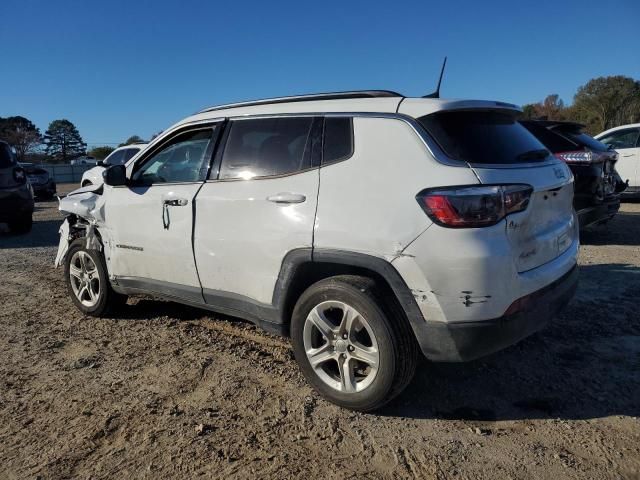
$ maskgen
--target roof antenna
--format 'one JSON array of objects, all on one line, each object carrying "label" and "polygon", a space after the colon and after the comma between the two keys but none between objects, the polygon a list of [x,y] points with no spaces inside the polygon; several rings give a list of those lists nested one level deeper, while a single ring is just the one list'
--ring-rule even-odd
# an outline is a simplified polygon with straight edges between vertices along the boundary
[{"label": "roof antenna", "polygon": [[437,89],[432,93],[427,95],[425,95],[421,98],[440,98],[440,88],[447,60],[447,58],[445,55],[441,70],[438,83],[437,85]]}]

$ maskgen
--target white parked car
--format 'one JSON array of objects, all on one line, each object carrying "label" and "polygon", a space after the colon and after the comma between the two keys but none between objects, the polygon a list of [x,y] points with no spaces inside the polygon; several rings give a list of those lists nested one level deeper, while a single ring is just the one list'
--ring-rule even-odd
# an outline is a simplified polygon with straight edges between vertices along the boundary
[{"label": "white parked car", "polygon": [[640,123],[620,126],[605,131],[595,136],[596,139],[616,150],[619,155],[616,165],[616,169],[623,181],[628,181],[629,186],[622,195],[636,195],[640,194]]},{"label": "white parked car", "polygon": [[169,128],[129,164],[112,166],[105,173],[105,188],[92,193],[84,189],[61,200],[60,210],[68,217],[63,225],[56,264],[63,264],[71,298],[85,315],[107,316],[131,294],[150,294],[250,320],[269,331],[291,336],[296,360],[308,381],[329,400],[349,409],[376,410],[403,390],[413,376],[419,350],[432,361],[466,361],[500,350],[542,328],[572,297],[577,283],[578,226],[572,205],[574,180],[566,164],[549,153],[516,119],[521,109],[505,102],[408,98],[386,91],[367,91],[274,99],[207,109]]},{"label": "white parked car", "polygon": [[83,173],[81,180],[81,186],[84,187],[92,185],[100,185],[103,183],[102,172],[108,167],[112,165],[124,165],[133,157],[148,145],[145,143],[138,143],[117,148],[95,167]]}]

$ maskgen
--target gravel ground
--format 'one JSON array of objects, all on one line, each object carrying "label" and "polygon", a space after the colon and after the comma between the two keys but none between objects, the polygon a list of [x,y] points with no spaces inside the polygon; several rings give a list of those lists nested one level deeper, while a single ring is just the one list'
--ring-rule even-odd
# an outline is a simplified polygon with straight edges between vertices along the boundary
[{"label": "gravel ground", "polygon": [[377,414],[349,413],[322,400],[306,385],[295,364],[287,339],[271,336],[242,321],[167,302],[141,298],[132,300],[122,317],[110,319],[85,318],[74,307],[64,288],[61,270],[52,267],[61,219],[54,202],[37,202],[34,230],[29,236],[0,235],[0,478],[188,478],[197,476],[227,478],[590,478],[640,478],[640,319],[638,301],[640,290],[640,203],[626,203],[614,221],[583,236],[579,294],[561,316],[545,330],[498,354],[467,364],[421,364],[413,384],[396,401]]}]

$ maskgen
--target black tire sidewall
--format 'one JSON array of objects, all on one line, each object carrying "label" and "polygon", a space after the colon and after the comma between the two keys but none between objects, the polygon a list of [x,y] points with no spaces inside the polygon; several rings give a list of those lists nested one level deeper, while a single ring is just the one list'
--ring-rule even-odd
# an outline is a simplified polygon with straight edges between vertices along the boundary
[{"label": "black tire sidewall", "polygon": [[[384,311],[371,296],[364,293],[355,286],[343,281],[329,279],[314,284],[300,297],[293,311],[291,325],[291,338],[296,360],[304,376],[314,388],[331,401],[343,407],[358,410],[371,410],[386,402],[385,400],[393,388],[396,369],[396,355],[397,343]],[[341,301],[354,308],[367,320],[376,338],[380,357],[380,363],[376,377],[366,389],[360,392],[346,393],[333,389],[317,376],[306,355],[303,339],[304,324],[310,311],[319,304],[327,300]]]},{"label": "black tire sidewall", "polygon": [[[64,271],[67,288],[72,300],[78,309],[85,314],[90,315],[100,315],[107,310],[109,297],[108,293],[110,287],[108,277],[101,252],[97,250],[85,249],[85,238],[75,240],[71,243],[65,257],[65,267]],[[97,269],[100,282],[100,290],[99,299],[95,306],[89,307],[82,304],[77,298],[72,287],[69,273],[71,260],[74,254],[79,251],[84,251],[92,258]]]}]

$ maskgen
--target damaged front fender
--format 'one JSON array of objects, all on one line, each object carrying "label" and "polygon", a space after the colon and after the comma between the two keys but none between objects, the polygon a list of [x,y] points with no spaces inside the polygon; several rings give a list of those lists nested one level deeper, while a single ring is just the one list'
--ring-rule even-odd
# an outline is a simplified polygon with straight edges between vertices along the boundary
[{"label": "damaged front fender", "polygon": [[[66,217],[59,230],[60,240],[54,265],[57,269],[63,263],[71,241],[76,237],[83,237],[86,243],[84,248],[98,250],[102,250],[102,245],[97,234],[98,228],[104,224],[104,197],[98,193],[103,186],[91,186],[75,190],[59,201],[59,211]],[[69,224],[71,219],[82,219],[73,225]]]}]

